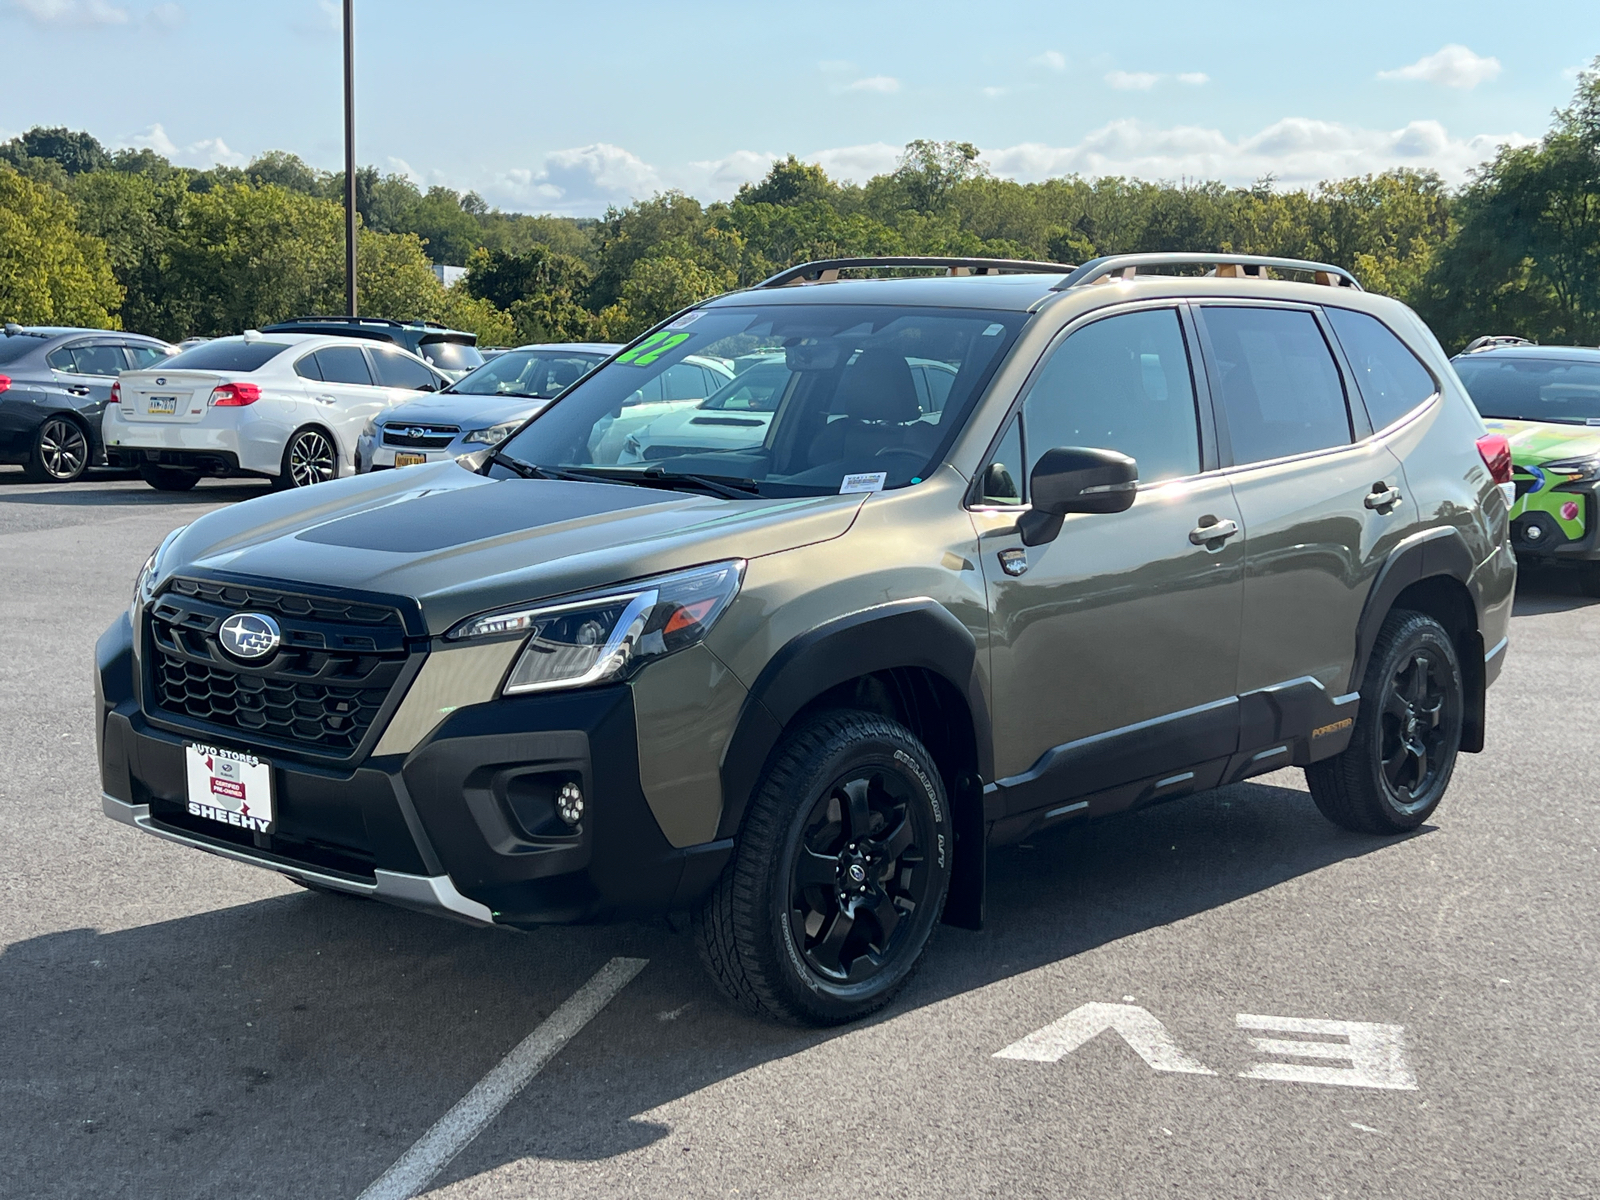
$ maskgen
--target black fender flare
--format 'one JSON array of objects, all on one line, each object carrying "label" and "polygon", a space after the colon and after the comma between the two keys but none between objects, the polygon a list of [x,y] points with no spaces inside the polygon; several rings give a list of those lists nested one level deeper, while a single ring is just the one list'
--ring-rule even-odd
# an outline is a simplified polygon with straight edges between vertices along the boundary
[{"label": "black fender flare", "polygon": [[941,604],[927,597],[887,603],[836,618],[792,639],[770,659],[750,689],[721,764],[723,807],[717,838],[735,836],[749,800],[787,723],[811,701],[838,685],[875,672],[898,668],[923,668],[943,678],[965,698],[972,716],[979,774],[983,779],[992,778],[993,749],[991,721],[978,667],[977,643],[971,631]]}]

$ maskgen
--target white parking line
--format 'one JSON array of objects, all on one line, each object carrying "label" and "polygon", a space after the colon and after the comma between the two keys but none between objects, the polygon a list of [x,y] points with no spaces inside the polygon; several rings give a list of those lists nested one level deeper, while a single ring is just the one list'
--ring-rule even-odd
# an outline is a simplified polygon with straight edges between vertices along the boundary
[{"label": "white parking line", "polygon": [[359,1200],[408,1200],[424,1189],[432,1179],[487,1127],[528,1082],[647,965],[647,959],[614,957],[485,1075],[471,1090],[379,1178],[360,1194]]}]

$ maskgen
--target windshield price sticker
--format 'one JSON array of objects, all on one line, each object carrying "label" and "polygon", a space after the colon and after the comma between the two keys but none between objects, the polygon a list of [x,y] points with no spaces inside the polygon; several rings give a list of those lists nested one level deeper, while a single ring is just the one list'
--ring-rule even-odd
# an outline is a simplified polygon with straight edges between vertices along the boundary
[{"label": "windshield price sticker", "polygon": [[651,365],[663,355],[676,348],[689,340],[691,334],[662,331],[649,337],[617,358],[616,363],[642,367]]},{"label": "windshield price sticker", "polygon": [[203,745],[187,745],[186,752],[188,814],[257,833],[267,834],[273,831],[274,816],[270,766],[255,756]]},{"label": "windshield price sticker", "polygon": [[862,473],[846,475],[842,482],[839,494],[866,493],[883,491],[886,479],[886,472]]}]

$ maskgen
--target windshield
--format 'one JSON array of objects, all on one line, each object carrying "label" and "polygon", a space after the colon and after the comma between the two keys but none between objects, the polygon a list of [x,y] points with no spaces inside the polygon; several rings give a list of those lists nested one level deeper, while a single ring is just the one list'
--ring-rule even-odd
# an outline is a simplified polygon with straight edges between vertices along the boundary
[{"label": "windshield", "polygon": [[289,348],[289,344],[258,340],[230,339],[219,339],[182,351],[161,365],[164,370],[188,369],[251,372],[259,368],[283,351]]},{"label": "windshield", "polygon": [[[575,386],[502,447],[504,456],[526,467],[644,477],[657,472],[751,482],[746,491],[766,495],[810,495],[900,487],[926,477],[1028,317],[1026,313],[820,304],[782,304],[696,309],[641,341]],[[739,360],[747,369],[709,395],[679,399],[655,382],[681,364],[719,364]],[[927,375],[940,375],[937,406],[932,402]],[[640,393],[662,395],[660,400],[640,404]],[[770,415],[752,419],[734,415],[741,412]]]},{"label": "windshield", "polygon": [[1453,365],[1482,417],[1580,424],[1600,424],[1600,361],[1577,361],[1553,358],[1496,357],[1454,359]]},{"label": "windshield", "polygon": [[482,365],[486,361],[476,346],[440,340],[428,340],[422,342],[418,349],[418,354],[439,370],[448,374],[460,375]]},{"label": "windshield", "polygon": [[605,358],[602,354],[552,350],[529,351],[515,350],[502,353],[449,388],[454,394],[515,396],[549,399],[574,383]]}]

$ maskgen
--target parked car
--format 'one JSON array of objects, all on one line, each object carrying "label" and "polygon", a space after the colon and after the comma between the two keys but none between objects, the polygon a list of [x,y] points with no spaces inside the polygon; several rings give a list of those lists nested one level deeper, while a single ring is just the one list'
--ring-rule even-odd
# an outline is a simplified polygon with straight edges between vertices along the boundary
[{"label": "parked car", "polygon": [[[151,834],[330,889],[514,928],[689,908],[702,960],[727,994],[756,1014],[820,1025],[883,1006],[917,967],[940,921],[976,927],[983,913],[986,845],[1301,765],[1317,808],[1341,827],[1384,836],[1415,829],[1440,805],[1460,753],[1483,749],[1486,691],[1504,664],[1516,573],[1508,532],[1512,464],[1504,436],[1487,430],[1435,340],[1412,311],[1326,264],[1223,255],[1152,253],[1067,266],[963,259],[859,259],[807,264],[683,313],[628,346],[490,452],[217,509],[164,539],[138,575],[132,604],[98,643],[98,727],[104,812]],[[782,351],[789,378],[762,443],[618,467],[592,454],[595,428],[691,356],[719,359]],[[923,420],[913,359],[955,368],[938,424]],[[841,269],[945,266],[949,276],[839,280]]]},{"label": "parked car", "polygon": [[80,479],[90,466],[105,462],[101,418],[118,376],[128,370],[164,361],[177,351],[166,342],[140,335],[78,328],[7,326],[0,340],[0,462],[20,463],[31,482],[68,483]]},{"label": "parked car", "polygon": [[187,491],[203,476],[261,476],[280,489],[326,481],[354,468],[357,441],[364,426],[379,413],[422,392],[437,392],[450,383],[440,372],[400,347],[336,336],[248,331],[242,336],[216,339],[174,356],[155,369],[127,373],[116,385],[105,419],[106,454],[113,464],[138,470],[146,482],[159,490]]},{"label": "parked car", "polygon": [[1489,428],[1505,435],[1510,444],[1517,500],[1511,511],[1511,541],[1518,555],[1530,561],[1574,565],[1584,592],[1600,597],[1600,348],[1538,346],[1517,337],[1480,338],[1451,362]]},{"label": "parked car", "polygon": [[[620,464],[642,462],[693,453],[757,448],[762,445],[791,375],[780,352],[759,363],[734,363],[740,370],[735,379],[693,408],[679,409],[628,434],[617,460]],[[947,363],[915,357],[907,359],[916,392],[921,421],[937,426],[957,369]],[[843,412],[828,415],[829,422],[846,419]]]},{"label": "parked car", "polygon": [[453,458],[498,443],[567,388],[622,347],[611,343],[528,345],[501,354],[435,396],[407,401],[375,416],[363,430],[357,448],[357,469],[362,472]]},{"label": "parked car", "polygon": [[263,328],[262,333],[280,333],[293,332],[349,336],[384,342],[399,346],[415,354],[451,380],[459,379],[483,364],[485,358],[477,349],[477,335],[467,332],[450,329],[438,323],[423,321],[402,322],[379,318],[326,316],[292,318]]},{"label": "parked car", "polygon": [[696,407],[735,377],[732,366],[725,358],[691,354],[642,382],[640,387],[620,401],[615,412],[607,415],[590,430],[589,451],[596,463],[613,464],[619,460],[629,435],[664,416]]}]

